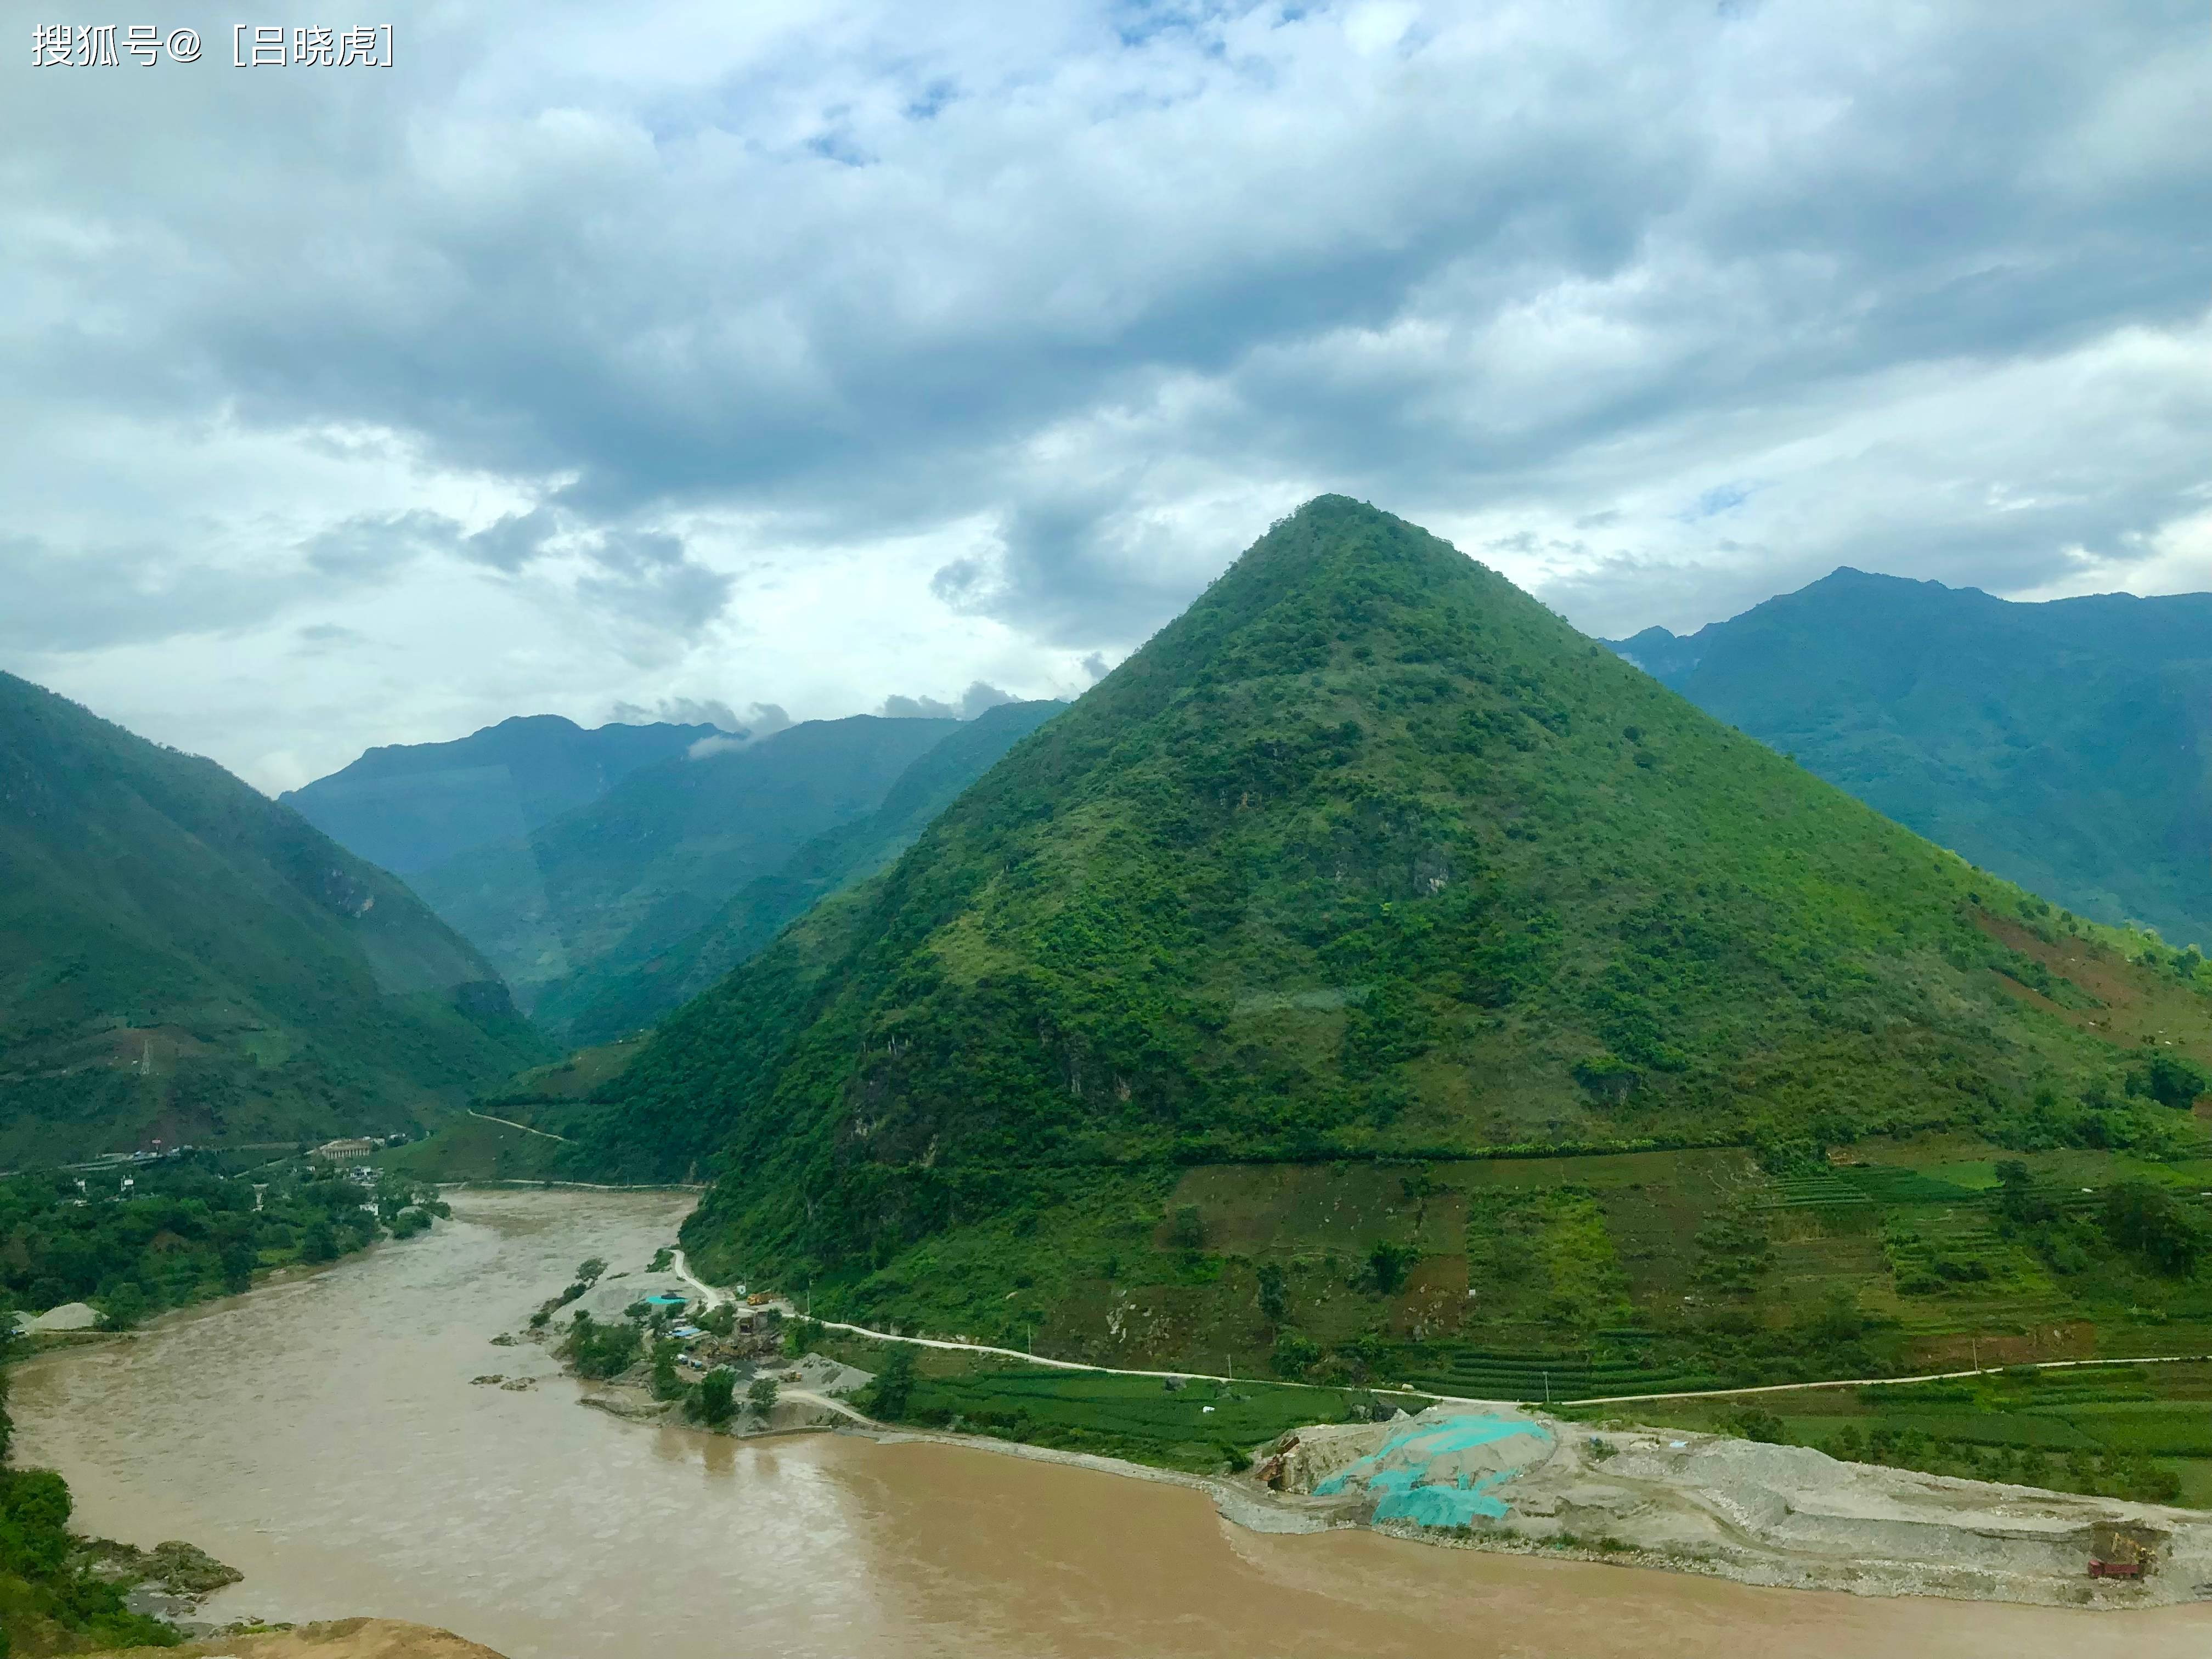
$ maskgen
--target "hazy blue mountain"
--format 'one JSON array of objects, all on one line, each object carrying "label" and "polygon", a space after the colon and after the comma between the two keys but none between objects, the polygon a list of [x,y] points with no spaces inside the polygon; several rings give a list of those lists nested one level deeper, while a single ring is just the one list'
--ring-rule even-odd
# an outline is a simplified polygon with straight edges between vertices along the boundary
[{"label": "hazy blue mountain", "polygon": [[150,1141],[252,1142],[405,1127],[544,1054],[538,1036],[517,1017],[495,969],[399,883],[213,763],[145,741],[34,684],[0,673],[0,1166],[136,1148]]},{"label": "hazy blue mountain", "polygon": [[531,1008],[547,983],[579,973],[617,948],[645,954],[674,944],[704,924],[747,883],[776,870],[811,836],[873,812],[909,763],[956,729],[958,720],[857,717],[799,723],[753,743],[708,741],[632,772],[605,794],[520,836],[465,852],[410,878],[425,901],[501,969],[520,1002]]},{"label": "hazy blue mountain", "polygon": [[1611,647],[1711,714],[1767,743],[1912,830],[2071,909],[2097,920],[2148,923],[2177,943],[2212,939],[2212,593],[2145,599],[2117,593],[2030,604],[1847,568],[1685,637],[1655,627]]},{"label": "hazy blue mountain", "polygon": [[780,869],[748,883],[702,927],[671,945],[644,935],[624,940],[584,969],[544,988],[534,1008],[541,1026],[572,1042],[595,1043],[651,1024],[765,947],[786,925],[821,898],[875,873],[903,853],[933,818],[1015,744],[1066,707],[1057,701],[1000,704],[956,728],[907,767],[875,811],[825,831],[805,843]]},{"label": "hazy blue mountain", "polygon": [[639,768],[681,754],[696,743],[723,735],[708,725],[607,725],[588,731],[558,715],[516,716],[455,741],[373,747],[349,766],[279,798],[338,842],[383,868],[409,875],[483,845],[520,838],[565,812],[598,799]]}]

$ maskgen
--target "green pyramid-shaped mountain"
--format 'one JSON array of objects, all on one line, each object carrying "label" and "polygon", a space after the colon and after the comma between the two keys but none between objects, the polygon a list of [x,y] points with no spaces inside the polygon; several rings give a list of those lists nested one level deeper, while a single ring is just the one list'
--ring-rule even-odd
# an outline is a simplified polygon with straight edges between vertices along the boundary
[{"label": "green pyramid-shaped mountain", "polygon": [[[2105,1031],[2118,1016],[2048,965],[2053,939],[2137,971],[2057,914],[1900,828],[1686,702],[1452,547],[1389,514],[1325,496],[1273,528],[1176,622],[969,789],[881,878],[821,907],[676,1018],[607,1096],[613,1107],[592,1156],[633,1177],[714,1172],[718,1182],[686,1234],[712,1266],[813,1279],[817,1306],[975,1320],[1024,1289],[1043,1321],[1073,1321],[1183,1225],[1192,1262],[1368,1248],[1346,1204],[1410,1215],[1423,1204],[1412,1177],[1376,1198],[1359,1184],[1206,1194],[1206,1170],[1349,1169],[1557,1151],[1718,1146],[1806,1149],[1923,1128],[1999,1126],[2102,1090],[2120,1101],[2132,1052]],[[1020,1255],[1019,1237],[1071,1238],[1081,1216],[1095,1260]],[[1459,1222],[1407,1244],[1468,1266]]]},{"label": "green pyramid-shaped mountain", "polygon": [[0,1161],[11,1165],[180,1144],[234,1145],[406,1128],[542,1054],[541,1042],[516,1016],[495,970],[400,884],[211,763],[149,743],[32,684],[0,673]]}]

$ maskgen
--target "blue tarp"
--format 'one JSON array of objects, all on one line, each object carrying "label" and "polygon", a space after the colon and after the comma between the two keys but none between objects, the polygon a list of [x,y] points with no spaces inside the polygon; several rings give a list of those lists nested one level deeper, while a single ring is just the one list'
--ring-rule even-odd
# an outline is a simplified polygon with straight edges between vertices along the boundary
[{"label": "blue tarp", "polygon": [[[1547,1429],[1527,1419],[1470,1415],[1414,1425],[1389,1438],[1380,1449],[1321,1482],[1315,1491],[1324,1497],[1358,1488],[1380,1496],[1376,1520],[1407,1519],[1425,1527],[1468,1525],[1476,1518],[1502,1518],[1509,1506],[1490,1492],[1514,1479],[1546,1454],[1553,1437]],[[1526,1456],[1478,1477],[1465,1470],[1435,1480],[1430,1471],[1437,1459],[1522,1436],[1529,1441]]]}]

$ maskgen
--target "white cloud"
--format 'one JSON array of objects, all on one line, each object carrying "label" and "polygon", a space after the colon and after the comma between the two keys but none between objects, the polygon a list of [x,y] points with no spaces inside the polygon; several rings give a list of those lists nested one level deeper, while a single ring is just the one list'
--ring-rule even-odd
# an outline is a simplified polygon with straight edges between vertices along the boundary
[{"label": "white cloud", "polygon": [[946,701],[927,696],[915,696],[895,694],[885,698],[874,712],[887,718],[922,718],[970,720],[993,708],[1020,700],[1013,694],[980,680],[974,682],[955,700]]},{"label": "white cloud", "polygon": [[[1317,490],[1342,489],[1431,524],[1600,631],[1705,622],[1845,562],[2024,595],[2098,584],[2203,586],[2208,271],[2185,225],[2212,185],[2212,155],[2184,115],[2212,67],[2200,15],[2148,6],[2044,15],[1997,4],[1659,8],[1614,3],[904,8],[859,0],[715,8],[394,0],[402,65],[388,74],[15,73],[0,117],[10,189],[0,196],[0,659],[131,724],[281,787],[379,742],[450,736],[512,713],[763,696],[804,719],[975,684],[1065,696],[1174,612],[1269,521]],[[223,40],[230,18],[186,0],[168,21]]]}]

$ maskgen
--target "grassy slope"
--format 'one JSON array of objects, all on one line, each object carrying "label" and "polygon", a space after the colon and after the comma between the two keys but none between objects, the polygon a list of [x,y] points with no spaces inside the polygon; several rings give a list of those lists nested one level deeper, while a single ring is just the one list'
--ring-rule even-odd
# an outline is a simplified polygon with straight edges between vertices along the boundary
[{"label": "grassy slope", "polygon": [[681,756],[637,769],[601,798],[559,817],[522,840],[483,847],[416,874],[413,884],[436,911],[497,964],[527,1007],[547,984],[610,956],[617,966],[636,966],[682,939],[749,881],[775,870],[811,836],[872,811],[909,763],[957,727],[957,721],[859,718],[793,726],[754,744],[714,751],[696,760]]},{"label": "grassy slope", "polygon": [[[1177,1379],[1183,1386],[1170,1387],[1165,1379],[1053,1370],[1000,1358],[936,1350],[909,1350],[915,1366],[915,1385],[900,1422],[1049,1446],[1199,1474],[1214,1474],[1223,1467],[1228,1448],[1246,1450],[1307,1424],[1345,1419],[1355,1406],[1371,1409],[1376,1397],[1364,1391],[1275,1383],[1240,1375],[1232,1381]],[[875,1375],[884,1369],[892,1345],[831,1331],[808,1340],[807,1346]],[[1425,1399],[1389,1396],[1388,1408],[1421,1409]]]},{"label": "grassy slope", "polygon": [[422,1182],[525,1181],[548,1179],[554,1176],[561,1145],[524,1129],[474,1116],[464,1116],[449,1122],[422,1140],[374,1155],[374,1167]]},{"label": "grassy slope", "polygon": [[[1555,1169],[1549,1193],[1516,1208],[1473,1191],[1488,1152],[1760,1142],[1770,1148],[1979,1125],[1995,1133],[2098,1091],[2117,1097],[2128,1058],[2066,970],[2069,950],[2154,1000],[2164,981],[2034,901],[1911,836],[1667,691],[1447,545],[1373,509],[1326,497],[1276,528],[1182,618],[970,789],[883,879],[822,906],[669,1024],[606,1097],[617,1111],[573,1164],[633,1178],[677,1174],[721,1152],[721,1180],[685,1234],[707,1264],[814,1285],[817,1304],[1003,1336],[1033,1313],[1061,1352],[1162,1357],[1264,1346],[1293,1328],[1372,1371],[1463,1352],[1470,1263],[1494,1242],[1477,1306],[1523,1351],[1550,1330],[1590,1358],[1597,1332],[1644,1373],[1713,1363],[1714,1342],[1667,1345],[1699,1231],[1735,1205],[1750,1175],[1653,1169],[1618,1215]],[[1345,1188],[1294,1201],[1266,1243],[1175,1244],[1168,1218],[1190,1207],[1202,1231],[1229,1224],[1178,1182],[1262,1181],[1285,1158],[1372,1182],[1366,1232],[1330,1233]],[[1413,1276],[1389,1294],[1362,1278],[1362,1253],[1404,1228]],[[2176,982],[2166,1024],[2203,1047],[2203,995]],[[1287,1317],[1255,1314],[1261,1262],[1291,1270]],[[1540,1267],[1563,1291],[1523,1309],[1508,1291]]]},{"label": "grassy slope", "polygon": [[2142,599],[2112,594],[2022,605],[1971,592],[1846,570],[1681,641],[1655,629],[1620,645],[1703,708],[1756,736],[1901,823],[2054,901],[2112,923],[2138,918],[2179,940],[2212,939],[2212,594]]},{"label": "grassy slope", "polygon": [[639,1052],[637,1044],[648,1039],[633,1038],[574,1052],[562,1060],[528,1069],[476,1100],[470,1114],[445,1125],[426,1139],[374,1155],[374,1164],[422,1181],[521,1180],[554,1177],[561,1172],[563,1142],[586,1133],[608,1109],[590,1101],[592,1091],[614,1076]]},{"label": "grassy slope", "polygon": [[406,1124],[542,1054],[540,1040],[516,1018],[494,970],[399,884],[210,763],[152,744],[23,681],[0,676],[0,1162],[9,1164],[132,1146],[149,1135],[204,1142],[270,1139]]},{"label": "grassy slope", "polygon": [[803,844],[780,869],[749,882],[703,926],[671,945],[619,947],[581,970],[546,987],[533,1010],[539,1024],[574,1042],[600,1042],[650,1024],[707,988],[728,971],[766,947],[785,926],[824,896],[877,872],[906,849],[930,822],[1013,744],[1065,707],[1049,701],[1003,704],[957,727],[908,765],[875,811],[825,831]]}]

